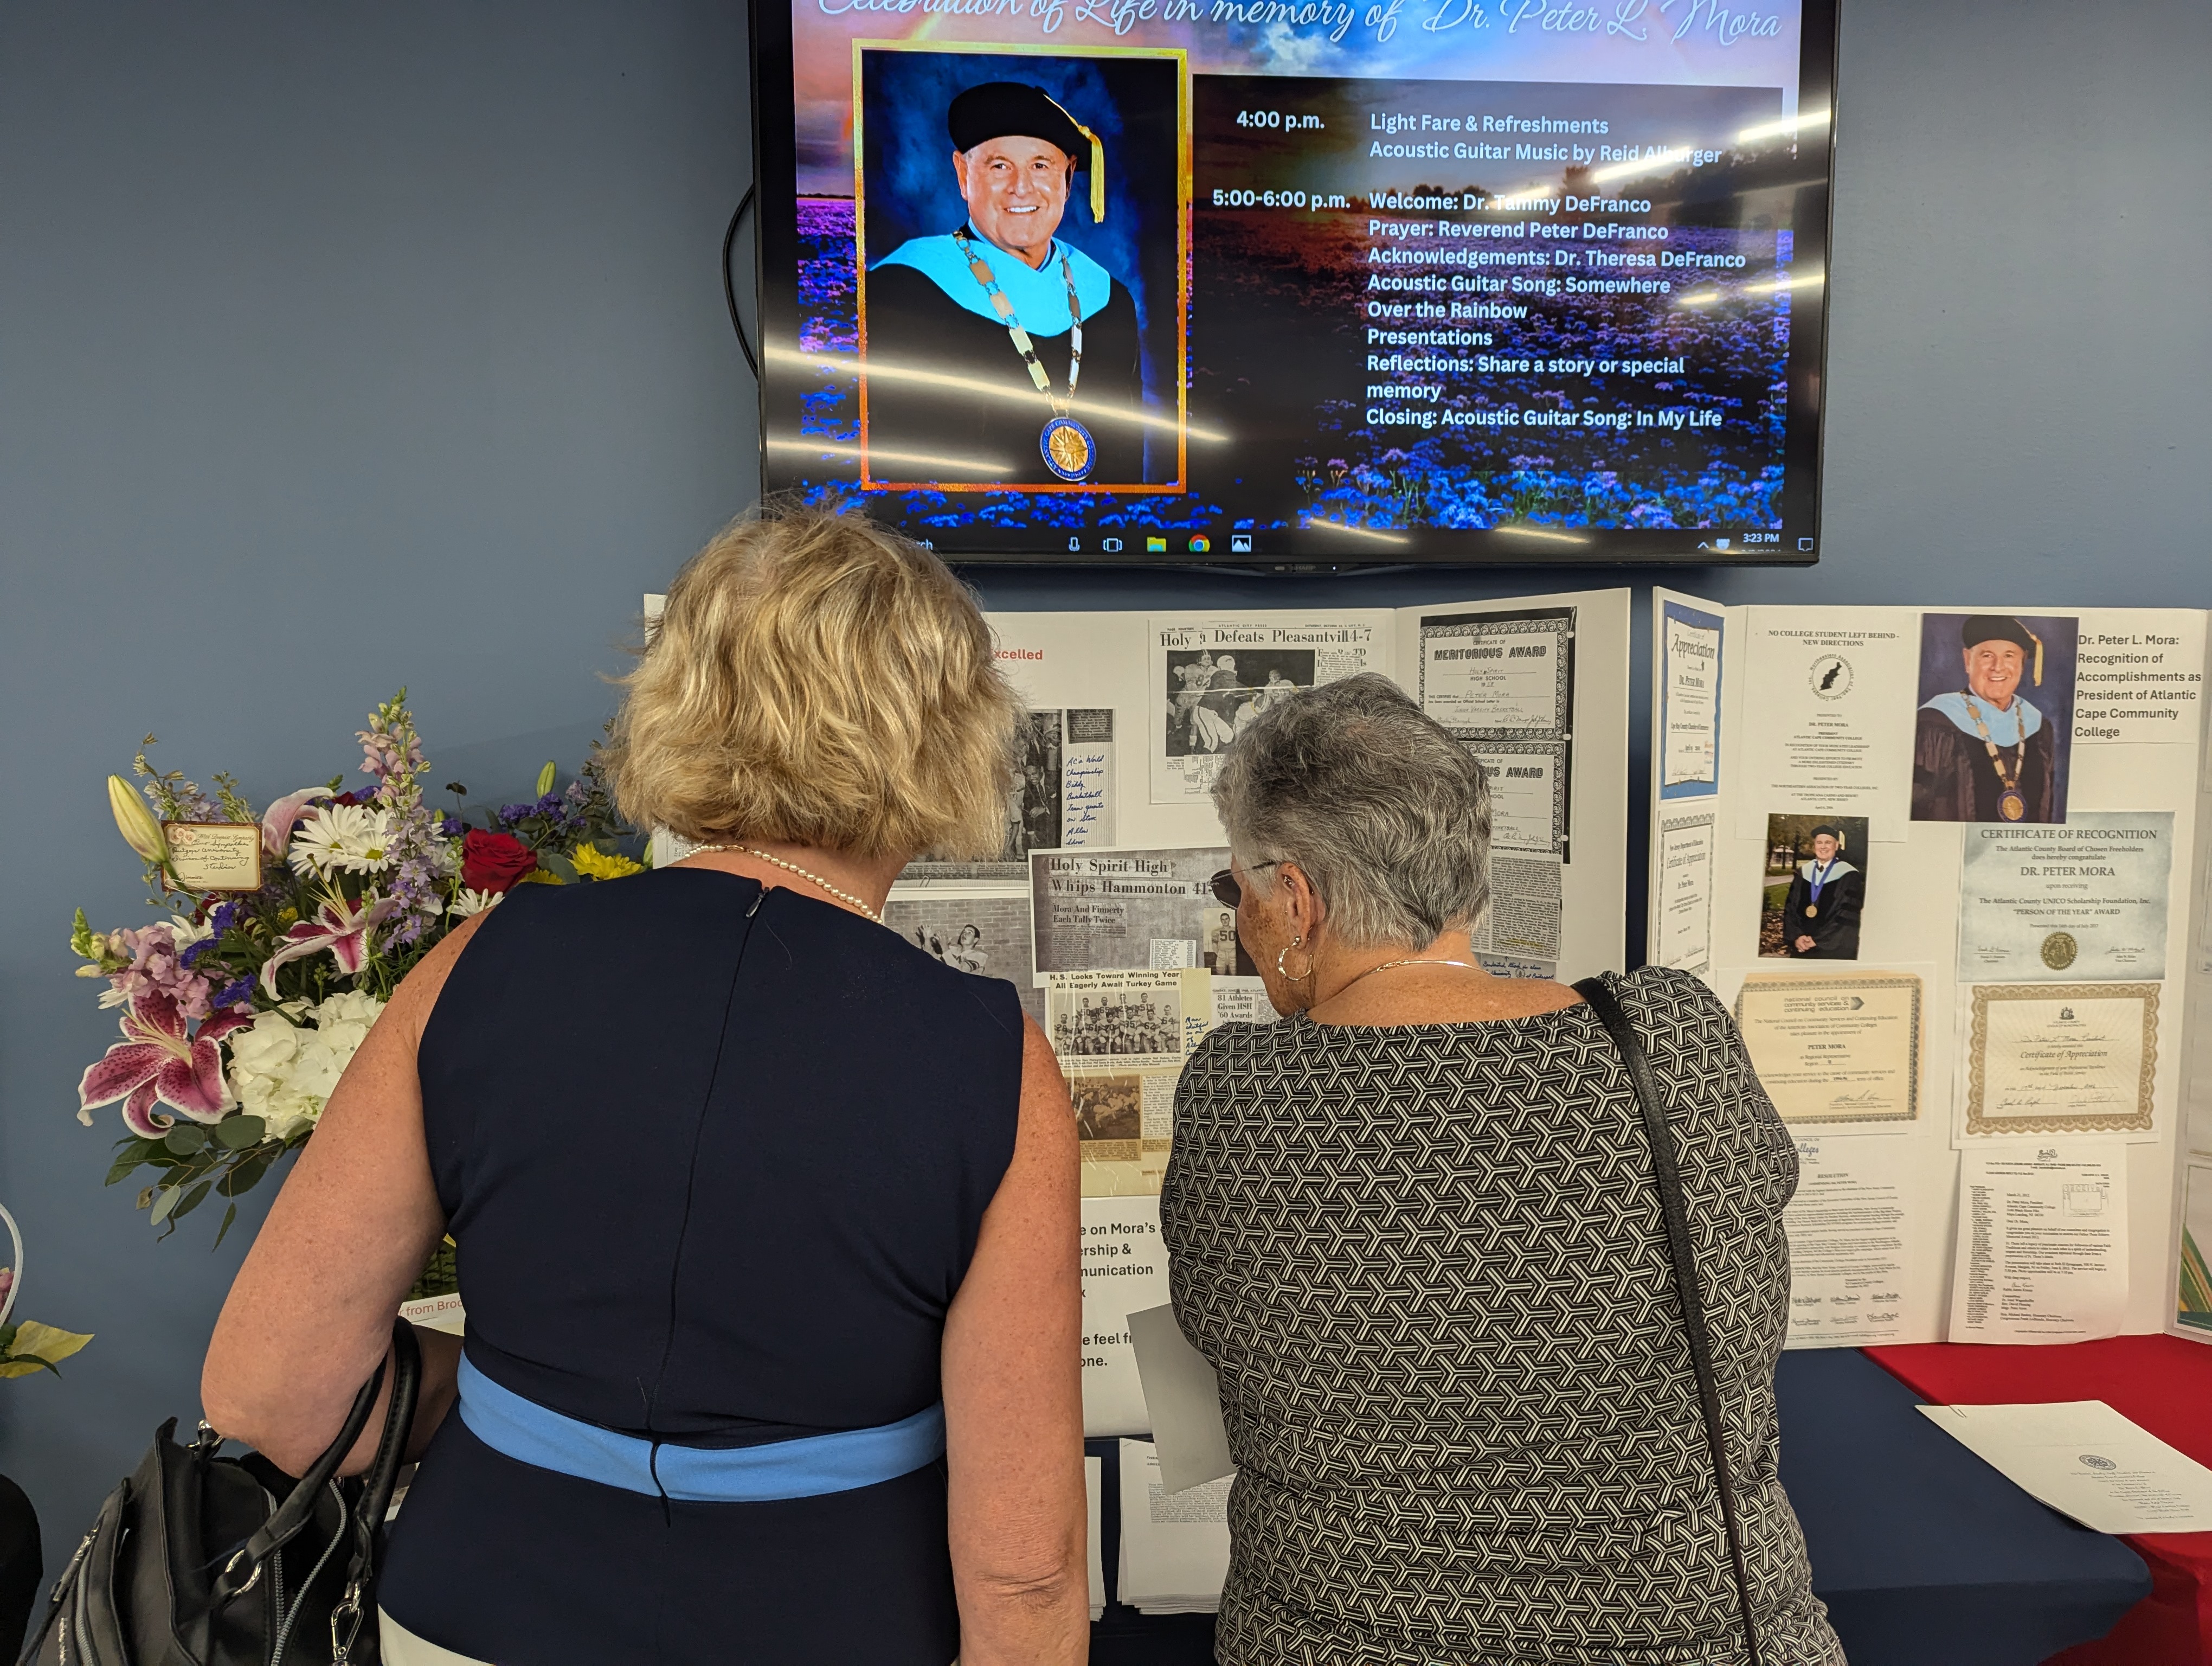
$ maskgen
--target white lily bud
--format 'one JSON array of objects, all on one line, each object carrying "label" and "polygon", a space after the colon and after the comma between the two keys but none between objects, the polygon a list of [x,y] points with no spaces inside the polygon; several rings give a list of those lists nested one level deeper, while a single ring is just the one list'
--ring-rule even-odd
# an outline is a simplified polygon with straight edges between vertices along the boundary
[{"label": "white lily bud", "polygon": [[130,782],[118,775],[109,775],[107,781],[111,810],[122,836],[131,848],[146,860],[166,866],[170,858],[162,826]]}]

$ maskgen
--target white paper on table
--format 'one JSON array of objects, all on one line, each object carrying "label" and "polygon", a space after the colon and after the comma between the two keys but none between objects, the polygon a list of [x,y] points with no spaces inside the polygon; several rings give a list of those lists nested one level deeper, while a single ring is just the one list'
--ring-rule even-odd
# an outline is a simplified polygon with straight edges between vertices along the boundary
[{"label": "white paper on table", "polygon": [[1162,1479],[1157,1452],[1151,1443],[1123,1439],[1119,1449],[1121,1526],[1118,1596],[1121,1602],[1150,1613],[1209,1613],[1217,1612],[1231,1554],[1226,1504],[1231,1482],[1226,1478],[1177,1492],[1169,1492]]},{"label": "white paper on table", "polygon": [[1084,1460],[1088,1520],[1087,1552],[1090,1617],[1094,1621],[1102,1618],[1106,1602],[1102,1549],[1103,1523],[1102,1499],[1103,1489],[1103,1457],[1087,1455]]},{"label": "white paper on table", "polygon": [[1149,1420],[1128,1328],[1129,1313],[1168,1301],[1167,1256],[1159,1233],[1157,1195],[1083,1198],[1081,1377],[1087,1438],[1149,1433]]},{"label": "white paper on table", "polygon": [[1221,1478],[1233,1471],[1220,1405],[1218,1378],[1211,1364],[1183,1337],[1170,1304],[1130,1313],[1127,1321],[1164,1486],[1172,1493]]},{"label": "white paper on table", "polygon": [[2045,1345],[2115,1336],[2121,1329],[2128,1296],[2127,1152],[2121,1143],[2086,1141],[2053,1141],[2033,1146],[1970,1148],[1962,1156],[1948,1341]]},{"label": "white paper on table", "polygon": [[2212,1529],[2212,1472],[2099,1400],[2044,1404],[1919,1407],[1923,1414],[2034,1498],[2095,1531],[2112,1534],[2190,1532]]}]

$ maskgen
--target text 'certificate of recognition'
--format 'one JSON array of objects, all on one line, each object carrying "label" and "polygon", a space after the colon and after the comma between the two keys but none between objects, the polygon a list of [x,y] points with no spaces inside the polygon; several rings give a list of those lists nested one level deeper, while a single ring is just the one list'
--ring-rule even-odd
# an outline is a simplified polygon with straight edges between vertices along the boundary
[{"label": "text 'certificate of recognition'", "polygon": [[2115,978],[2160,979],[2165,976],[2173,812],[2103,812],[2073,811],[2065,824],[2033,826],[1971,825],[1964,832],[1957,977],[1963,982]]},{"label": "text 'certificate of recognition'", "polygon": [[1972,991],[1966,1129],[1968,1135],[2011,1135],[2152,1130],[2160,984],[2107,984],[1978,986]]},{"label": "text 'certificate of recognition'", "polygon": [[1759,1079],[1786,1124],[1911,1124],[1918,1117],[1923,1002],[1923,981],[1912,973],[1869,973],[1827,976],[1753,976],[1747,977],[1735,1003],[1738,1024]]}]

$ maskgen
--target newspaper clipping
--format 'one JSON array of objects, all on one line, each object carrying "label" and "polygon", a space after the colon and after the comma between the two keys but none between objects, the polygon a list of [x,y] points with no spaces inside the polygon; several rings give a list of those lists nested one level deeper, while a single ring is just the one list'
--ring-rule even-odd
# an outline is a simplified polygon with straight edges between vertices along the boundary
[{"label": "newspaper clipping", "polygon": [[901,875],[902,885],[1000,883],[1018,889],[1026,881],[1028,853],[1038,849],[1111,845],[1115,830],[1114,712],[1109,708],[1030,709],[1019,721],[1006,791],[1003,842],[995,857],[981,861],[951,861],[924,858],[909,865]]},{"label": "newspaper clipping", "polygon": [[1243,960],[1232,910],[1222,905],[1212,892],[1212,876],[1231,864],[1225,846],[1179,848],[1033,852],[1030,857],[1035,980],[1041,984],[1050,973],[1078,970],[1206,969],[1227,976],[1256,976],[1256,969]]},{"label": "newspaper clipping", "polygon": [[1042,1025],[1046,1016],[1042,991],[1034,987],[1028,968],[1029,899],[1025,894],[974,887],[961,892],[933,889],[916,893],[894,893],[885,904],[884,922],[898,935],[933,958],[973,975],[1006,979],[1014,983],[1026,1011]]},{"label": "newspaper clipping", "polygon": [[1159,703],[1158,735],[1151,750],[1151,798],[1156,805],[1206,801],[1226,747],[1262,712],[1296,692],[1367,671],[1383,669],[1383,648],[1370,623],[1346,620],[1274,623],[1153,620],[1152,684]]},{"label": "newspaper clipping", "polygon": [[1210,974],[1200,969],[1164,970],[1095,970],[1053,973],[1046,980],[1047,1030],[1066,1075],[1078,1117],[1084,1196],[1114,1196],[1158,1194],[1170,1146],[1175,1091],[1184,1061],[1212,1023]]}]

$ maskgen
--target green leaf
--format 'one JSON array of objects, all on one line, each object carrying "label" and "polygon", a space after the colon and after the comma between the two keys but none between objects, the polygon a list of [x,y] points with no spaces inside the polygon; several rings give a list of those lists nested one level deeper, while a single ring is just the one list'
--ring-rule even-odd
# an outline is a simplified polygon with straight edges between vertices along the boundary
[{"label": "green leaf", "polygon": [[0,1325],[0,1355],[5,1355],[12,1349],[14,1340],[20,1327],[16,1324]]},{"label": "green leaf", "polygon": [[580,875],[570,859],[557,853],[542,850],[538,853],[538,866],[556,874],[564,884],[580,883]]},{"label": "green leaf", "polygon": [[189,1122],[180,1122],[168,1130],[162,1142],[170,1152],[180,1157],[189,1157],[199,1151],[206,1142],[206,1134],[198,1125]]},{"label": "green leaf", "polygon": [[153,1143],[133,1138],[124,1145],[109,1169],[105,1183],[112,1186],[128,1177],[146,1161],[146,1147]]},{"label": "green leaf", "polygon": [[279,1152],[276,1148],[264,1147],[254,1151],[226,1174],[217,1184],[217,1189],[223,1196],[234,1198],[252,1189],[264,1177]]},{"label": "green leaf", "polygon": [[184,1200],[172,1213],[172,1220],[178,1220],[191,1213],[204,1201],[212,1187],[213,1182],[203,1180],[185,1195]]},{"label": "green leaf", "polygon": [[216,1126],[216,1137],[223,1146],[234,1152],[259,1144],[265,1136],[265,1122],[264,1118],[249,1115],[240,1115],[227,1118]]},{"label": "green leaf", "polygon": [[150,1219],[151,1224],[158,1225],[163,1222],[175,1208],[182,1193],[181,1187],[169,1186],[159,1189],[154,1199]]},{"label": "green leaf", "polygon": [[211,1250],[219,1250],[220,1246],[237,1216],[237,1203],[234,1201],[227,1205],[223,1219],[213,1243],[210,1247]]},{"label": "green leaf", "polygon": [[147,1186],[141,1189],[135,1206],[137,1209],[143,1210],[149,1207],[158,1187],[155,1186]]}]

